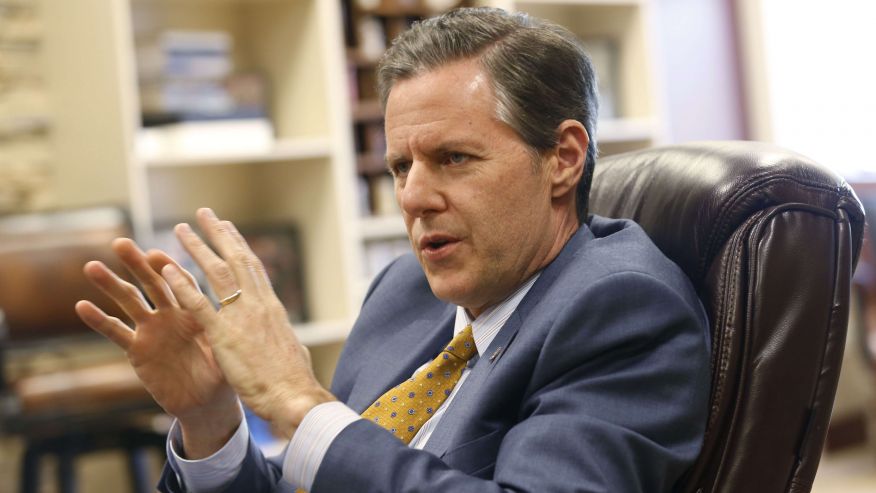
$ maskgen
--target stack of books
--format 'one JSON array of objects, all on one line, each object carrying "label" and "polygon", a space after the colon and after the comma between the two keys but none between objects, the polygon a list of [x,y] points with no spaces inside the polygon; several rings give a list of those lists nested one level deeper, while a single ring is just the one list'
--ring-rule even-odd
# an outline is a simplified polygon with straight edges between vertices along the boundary
[{"label": "stack of books", "polygon": [[227,154],[267,151],[273,146],[274,132],[267,110],[267,84],[264,77],[256,73],[236,72],[233,60],[233,39],[229,33],[218,31],[174,31],[162,31],[153,41],[138,47],[138,74],[140,81],[142,116],[142,130],[138,138],[138,154],[141,158],[150,159],[189,157],[204,157]]}]

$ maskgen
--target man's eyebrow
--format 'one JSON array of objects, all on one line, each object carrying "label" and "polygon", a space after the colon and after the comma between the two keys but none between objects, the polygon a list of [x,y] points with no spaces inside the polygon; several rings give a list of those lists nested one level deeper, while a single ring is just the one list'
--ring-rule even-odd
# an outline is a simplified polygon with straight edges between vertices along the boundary
[{"label": "man's eyebrow", "polygon": [[461,139],[459,140],[452,140],[443,142],[435,148],[435,154],[445,154],[462,150],[480,150],[480,146],[469,140]]}]

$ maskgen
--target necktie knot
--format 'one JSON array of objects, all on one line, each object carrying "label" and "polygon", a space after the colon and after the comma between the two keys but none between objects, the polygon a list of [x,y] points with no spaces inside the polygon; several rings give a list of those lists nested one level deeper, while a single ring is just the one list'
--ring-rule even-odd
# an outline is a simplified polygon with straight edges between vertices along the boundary
[{"label": "necktie knot", "polygon": [[477,350],[473,336],[471,325],[467,325],[464,329],[457,334],[450,342],[444,350],[452,355],[465,361],[470,360],[477,352]]}]

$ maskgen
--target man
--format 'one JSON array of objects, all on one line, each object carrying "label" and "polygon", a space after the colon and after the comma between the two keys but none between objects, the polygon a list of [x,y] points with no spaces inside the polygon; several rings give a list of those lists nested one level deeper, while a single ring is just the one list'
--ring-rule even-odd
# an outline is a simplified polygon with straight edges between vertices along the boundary
[{"label": "man", "polygon": [[[331,392],[320,387],[261,266],[233,225],[202,208],[197,217],[215,252],[186,224],[175,232],[222,300],[217,311],[186,274],[162,252],[143,253],[129,240],[116,240],[114,249],[142,284],[155,309],[150,309],[138,291],[95,262],[85,265],[86,274],[124,308],[138,326],[134,332],[83,300],[76,308],[85,322],[124,348],[138,374],[160,404],[177,419],[168,444],[169,462],[160,487],[166,491],[280,491],[304,488],[313,491],[573,491],[668,492],[698,454],[704,430],[708,392],[708,339],[704,312],[686,278],[633,223],[587,216],[587,200],[595,153],[596,90],[590,62],[570,33],[556,26],[496,10],[467,8],[424,22],[401,36],[385,55],[379,70],[379,92],[385,108],[388,163],[414,252],[395,261],[374,280],[340,361]],[[291,440],[281,456],[268,462],[249,439],[237,398]]]}]

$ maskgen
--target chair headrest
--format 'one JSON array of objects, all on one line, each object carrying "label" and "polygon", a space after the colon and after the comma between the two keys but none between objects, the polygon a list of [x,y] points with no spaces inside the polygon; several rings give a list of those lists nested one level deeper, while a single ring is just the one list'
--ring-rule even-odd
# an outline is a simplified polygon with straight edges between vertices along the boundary
[{"label": "chair headrest", "polygon": [[[697,287],[701,286],[708,268],[720,248],[739,226],[754,214],[777,205],[795,203],[806,204],[838,214],[840,208],[849,216],[854,238],[860,238],[864,217],[860,202],[845,181],[835,172],[800,155],[769,144],[744,141],[694,143],[656,148],[612,156],[598,160],[590,197],[590,210],[599,215],[635,219],[665,254],[681,266]],[[858,242],[852,258],[857,258],[860,247]]]}]

